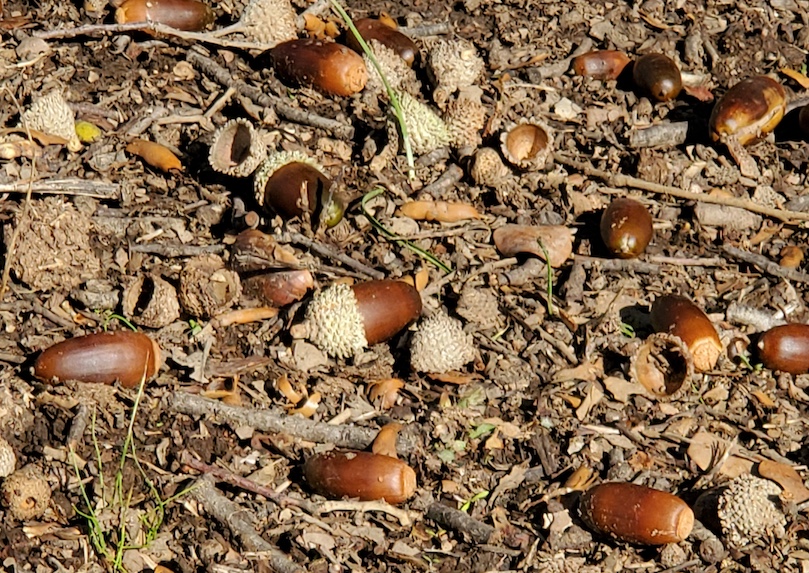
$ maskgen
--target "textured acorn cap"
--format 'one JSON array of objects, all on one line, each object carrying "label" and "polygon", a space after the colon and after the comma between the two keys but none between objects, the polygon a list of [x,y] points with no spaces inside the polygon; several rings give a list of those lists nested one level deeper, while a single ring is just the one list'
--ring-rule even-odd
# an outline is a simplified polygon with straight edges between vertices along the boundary
[{"label": "textured acorn cap", "polygon": [[209,163],[215,171],[236,177],[247,177],[257,168],[267,155],[267,148],[260,134],[247,119],[239,118],[227,122],[216,131],[209,152]]},{"label": "textured acorn cap", "polygon": [[746,474],[733,479],[719,496],[717,508],[717,513],[724,537],[735,547],[742,547],[756,540],[768,536],[779,538],[785,535],[785,517],[774,501],[782,491],[777,484],[769,480]]},{"label": "textured acorn cap", "polygon": [[491,187],[498,187],[509,174],[509,169],[504,163],[498,151],[490,147],[483,147],[476,151],[470,172],[471,175],[476,184]]},{"label": "textured acorn cap", "polygon": [[502,313],[500,312],[498,300],[490,288],[477,288],[468,286],[463,289],[459,298],[456,311],[462,317],[469,322],[476,323],[481,329],[495,329],[502,328],[504,323]]},{"label": "textured acorn cap", "polygon": [[414,370],[421,372],[434,373],[438,374],[460,369],[475,358],[476,350],[472,336],[464,332],[460,321],[449,316],[442,311],[436,311],[421,322],[411,341],[411,364]]},{"label": "textured acorn cap", "polygon": [[[144,276],[142,275],[135,278],[123,292],[123,308],[125,317],[138,325],[150,328],[161,328],[175,321],[180,315],[180,307],[176,290],[172,285],[157,275]],[[144,295],[148,296],[145,306],[141,307]]]},{"label": "textured acorn cap", "polygon": [[305,318],[307,323],[309,338],[313,343],[330,356],[341,358],[353,356],[368,346],[362,316],[359,310],[357,300],[351,287],[342,283],[336,283],[316,293],[307,308]]},{"label": "textured acorn cap", "polygon": [[184,308],[193,316],[207,318],[217,315],[231,307],[238,299],[241,291],[239,277],[236,272],[226,269],[223,260],[216,255],[208,254],[193,258],[186,263],[180,276],[180,284],[179,297]]},{"label": "textured acorn cap", "polygon": [[313,159],[306,154],[297,150],[291,151],[281,151],[269,154],[263,161],[254,174],[254,192],[257,203],[262,206],[264,205],[266,184],[274,173],[286,165],[295,162],[304,163],[323,173],[323,168]]},{"label": "textured acorn cap", "polygon": [[26,127],[51,135],[60,137],[68,141],[67,147],[71,151],[78,151],[82,146],[75,131],[75,119],[74,114],[68,103],[58,90],[55,90],[39,98],[22,114],[20,125],[22,129]]},{"label": "textured acorn cap", "polygon": [[467,87],[475,84],[482,75],[485,68],[484,60],[478,56],[476,47],[466,39],[442,39],[434,43],[429,50],[428,61],[428,70],[435,86],[433,97],[434,102],[442,108],[452,94],[460,88]]},{"label": "textured acorn cap", "polygon": [[4,438],[0,437],[0,477],[5,477],[13,473],[16,465],[16,456],[12,447]]},{"label": "textured acorn cap", "polygon": [[450,144],[452,139],[448,126],[432,109],[419,101],[408,93],[399,91],[397,94],[404,117],[413,152],[417,155],[421,155]]},{"label": "textured acorn cap", "polygon": [[276,44],[297,38],[296,13],[289,0],[253,0],[245,7],[239,22],[241,26],[239,30],[247,39],[260,43]]},{"label": "textured acorn cap", "polygon": [[[375,58],[392,89],[399,91],[405,91],[411,94],[419,93],[421,86],[413,69],[392,49],[375,39],[371,39],[368,43],[374,53]],[[376,68],[367,55],[363,55],[368,73],[368,80],[365,87],[365,92],[388,100],[387,92],[383,82]]]},{"label": "textured acorn cap", "polygon": [[457,98],[452,100],[448,103],[444,118],[450,133],[452,147],[457,148],[467,148],[476,149],[482,142],[481,133],[484,128],[487,110],[478,98],[461,95]]},{"label": "textured acorn cap", "polygon": [[51,497],[51,489],[45,477],[39,468],[32,465],[28,465],[5,478],[0,489],[4,503],[12,517],[17,520],[25,521],[41,517],[48,508]]},{"label": "textured acorn cap", "polygon": [[501,150],[506,161],[518,168],[526,170],[538,170],[544,167],[553,150],[553,131],[543,122],[534,118],[522,118],[519,122],[510,124],[502,133],[500,138],[501,144]]}]

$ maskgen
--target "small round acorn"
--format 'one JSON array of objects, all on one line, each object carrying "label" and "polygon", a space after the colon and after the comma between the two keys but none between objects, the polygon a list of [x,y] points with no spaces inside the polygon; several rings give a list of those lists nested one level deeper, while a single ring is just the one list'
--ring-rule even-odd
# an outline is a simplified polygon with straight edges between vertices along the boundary
[{"label": "small round acorn", "polygon": [[349,96],[359,92],[364,88],[368,80],[368,72],[364,61],[360,55],[343,45],[311,38],[282,42],[270,50],[273,66],[280,79],[286,83],[301,85],[309,85],[328,95]]},{"label": "small round acorn", "polygon": [[116,23],[121,24],[140,22],[152,22],[185,31],[201,31],[214,21],[215,17],[213,10],[206,4],[197,0],[125,0],[116,10],[115,15]]},{"label": "small round acorn", "polygon": [[640,92],[659,102],[664,102],[676,98],[682,89],[682,80],[679,68],[674,60],[663,54],[656,53],[641,56],[636,60],[632,69],[634,83]]},{"label": "small round acorn", "polygon": [[[412,66],[418,53],[418,48],[412,39],[381,20],[373,18],[363,18],[354,21],[355,26],[365,41],[375,40],[391,49],[405,61],[408,66]],[[359,54],[363,53],[361,46],[350,30],[346,36],[346,45]]]},{"label": "small round acorn", "polygon": [[41,353],[34,365],[34,375],[44,381],[54,383],[75,380],[94,383],[111,384],[117,381],[127,389],[139,384],[142,379],[149,380],[158,372],[161,362],[161,352],[157,343],[145,334],[128,331],[116,331],[96,333],[65,340],[50,347]]},{"label": "small round acorn", "polygon": [[410,466],[397,458],[361,451],[339,452],[334,451],[314,455],[305,462],[303,470],[306,481],[315,491],[328,498],[337,499],[344,497],[358,498],[362,501],[383,500],[392,504],[402,503],[414,495],[417,484],[416,474]]},{"label": "small round acorn", "polygon": [[650,319],[653,327],[657,332],[665,332],[678,337],[683,340],[693,356],[694,369],[702,372],[710,370],[714,367],[723,350],[722,345],[717,332],[707,315],[688,298],[680,295],[664,295],[656,300],[652,306]]},{"label": "small round acorn", "polygon": [[592,529],[601,534],[609,535],[626,542],[648,545],[658,545],[681,542],[687,538],[694,526],[694,513],[688,505],[678,497],[670,493],[643,486],[625,482],[611,482],[594,486],[582,494],[579,503],[579,510],[583,521]]},{"label": "small round acorn", "polygon": [[610,252],[617,257],[626,259],[636,257],[644,252],[653,235],[652,218],[645,206],[633,199],[627,198],[619,198],[612,201],[602,214],[600,225],[601,237]]},{"label": "small round acorn", "polygon": [[572,64],[572,68],[575,75],[593,78],[599,80],[616,80],[630,61],[626,54],[620,51],[614,50],[596,50],[580,55],[573,59]]},{"label": "small round acorn", "polygon": [[715,142],[730,137],[735,138],[742,146],[756,141],[776,128],[786,112],[786,93],[784,87],[774,79],[762,75],[745,79],[731,87],[715,104],[709,120],[710,135]]},{"label": "small round acorn", "polygon": [[788,324],[772,328],[764,333],[760,338],[757,344],[758,355],[762,362],[767,368],[793,374],[803,374],[809,372],[809,325],[803,324]]}]

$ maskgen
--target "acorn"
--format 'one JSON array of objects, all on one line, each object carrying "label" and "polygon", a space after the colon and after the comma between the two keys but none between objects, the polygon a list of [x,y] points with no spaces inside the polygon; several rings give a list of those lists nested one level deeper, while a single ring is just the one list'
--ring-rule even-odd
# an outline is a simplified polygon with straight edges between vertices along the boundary
[{"label": "acorn", "polygon": [[343,200],[333,195],[333,184],[330,178],[325,175],[318,164],[301,151],[282,151],[269,155],[254,173],[254,194],[259,205],[270,208],[283,218],[288,219],[301,216],[306,212],[319,216],[326,226],[331,227],[342,221],[344,209]]},{"label": "acorn", "polygon": [[356,284],[351,286],[341,283],[334,284],[315,294],[306,311],[306,321],[309,339],[329,355],[339,358],[352,356],[366,347],[389,340],[420,315],[422,307],[421,297],[414,287],[402,281],[386,280],[376,280]]},{"label": "acorn", "polygon": [[362,501],[383,500],[392,504],[403,503],[415,493],[417,483],[415,471],[406,463],[398,459],[388,456],[359,451],[339,452],[333,451],[314,455],[305,462],[303,470],[306,481],[316,492],[328,498],[354,497]]},{"label": "acorn", "polygon": [[600,230],[602,239],[610,252],[617,257],[624,259],[637,257],[644,252],[653,235],[652,218],[645,206],[633,199],[627,198],[617,198],[611,202],[602,215],[600,223]]},{"label": "acorn", "polygon": [[257,299],[263,303],[276,307],[282,307],[302,299],[314,285],[314,278],[308,269],[270,272],[248,277],[242,280],[242,287],[245,295]]},{"label": "acorn", "polygon": [[[390,26],[384,21],[373,18],[362,18],[354,21],[355,26],[366,43],[371,40],[375,40],[394,51],[398,55],[410,66],[414,64],[418,49],[414,41],[401,32]],[[363,54],[362,48],[353,33],[349,31],[346,36],[346,45],[359,54]]]},{"label": "acorn", "polygon": [[682,89],[682,80],[679,68],[674,60],[663,54],[654,53],[641,56],[636,60],[633,66],[633,81],[640,92],[659,102],[664,102],[676,98]]},{"label": "acorn", "polygon": [[361,56],[345,46],[312,38],[284,41],[269,51],[276,73],[283,82],[299,85],[310,85],[327,95],[349,96],[359,92],[365,87],[368,77],[367,68]]},{"label": "acorn", "polygon": [[630,61],[627,55],[620,51],[614,50],[596,50],[580,55],[573,59],[572,64],[572,69],[575,75],[593,78],[599,80],[616,80]]},{"label": "acorn", "polygon": [[757,344],[758,355],[762,362],[767,368],[793,374],[803,374],[809,372],[809,325],[803,324],[786,324],[788,325],[777,326],[765,332],[760,338]]},{"label": "acorn", "polygon": [[241,273],[248,273],[256,271],[275,270],[289,268],[299,268],[303,266],[292,247],[277,241],[274,237],[256,229],[250,228],[239,233],[234,239],[231,253],[230,264],[233,269]]},{"label": "acorn", "polygon": [[746,145],[755,141],[774,130],[786,112],[786,93],[784,87],[774,79],[762,75],[745,79],[731,87],[715,104],[709,122],[710,135],[715,142],[732,137],[742,145]]},{"label": "acorn", "polygon": [[658,332],[665,332],[678,337],[683,340],[693,356],[694,366],[697,371],[708,371],[714,367],[723,349],[722,345],[717,332],[707,315],[688,298],[680,295],[664,295],[656,300],[652,305],[650,318],[653,328]]},{"label": "acorn", "polygon": [[50,347],[41,353],[34,363],[34,376],[51,384],[72,380],[94,383],[111,384],[117,381],[127,389],[139,384],[142,379],[151,380],[157,373],[162,361],[160,348],[157,343],[145,334],[128,331],[116,331],[91,334],[65,340]]},{"label": "acorn", "polygon": [[626,542],[648,545],[658,545],[681,542],[687,538],[694,526],[694,514],[690,507],[681,499],[673,494],[643,486],[625,482],[611,482],[594,486],[582,494],[579,503],[580,514],[586,525],[598,533],[611,536]]},{"label": "acorn", "polygon": [[197,0],[126,0],[116,8],[115,19],[118,24],[123,24],[139,22],[151,22],[168,26],[179,30],[190,31],[201,31],[214,21],[215,17],[213,10],[206,4]]}]

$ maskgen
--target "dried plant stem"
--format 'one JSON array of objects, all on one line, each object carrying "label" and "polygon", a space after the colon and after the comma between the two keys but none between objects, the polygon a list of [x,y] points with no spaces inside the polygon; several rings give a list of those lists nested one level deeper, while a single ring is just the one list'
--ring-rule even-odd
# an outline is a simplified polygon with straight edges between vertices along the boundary
[{"label": "dried plant stem", "polygon": [[290,232],[285,236],[286,242],[292,242],[302,246],[324,257],[341,263],[367,278],[378,280],[384,278],[385,274],[358,261],[346,254],[296,232]]},{"label": "dried plant stem", "polygon": [[754,265],[769,274],[797,282],[805,283],[809,283],[809,274],[800,271],[796,269],[788,268],[784,267],[762,255],[751,253],[730,245],[726,245],[722,247],[725,253],[734,258]]},{"label": "dried plant stem", "polygon": [[112,183],[74,178],[66,178],[64,179],[46,179],[37,181],[29,180],[16,183],[0,184],[0,193],[28,193],[29,188],[33,193],[85,196],[103,199],[120,199],[120,185]]},{"label": "dried plant stem", "polygon": [[554,156],[555,161],[584,173],[589,176],[599,178],[616,187],[632,187],[652,192],[656,194],[669,195],[683,199],[699,202],[708,203],[740,208],[769,217],[784,221],[809,221],[809,213],[804,213],[766,207],[755,203],[749,200],[733,197],[722,197],[687,191],[671,186],[654,183],[638,178],[621,174],[598,169],[588,164],[573,160],[556,152]]}]

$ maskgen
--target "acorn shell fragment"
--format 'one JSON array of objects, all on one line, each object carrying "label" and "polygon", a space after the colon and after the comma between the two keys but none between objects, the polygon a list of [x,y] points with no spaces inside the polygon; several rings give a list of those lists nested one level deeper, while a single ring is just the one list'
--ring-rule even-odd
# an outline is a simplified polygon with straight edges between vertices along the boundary
[{"label": "acorn shell fragment", "polygon": [[546,250],[548,263],[553,267],[558,267],[568,260],[572,253],[575,230],[565,226],[549,225],[525,225],[507,224],[495,230],[493,236],[496,248],[502,254],[506,256],[512,256],[523,253],[530,253],[546,261]]},{"label": "acorn shell fragment", "polygon": [[597,50],[580,55],[573,59],[572,64],[572,69],[575,75],[587,77],[599,80],[616,80],[630,61],[627,55],[621,51],[613,50]]},{"label": "acorn shell fragment", "polygon": [[215,171],[235,177],[247,177],[258,167],[267,155],[267,147],[260,134],[248,120],[241,118],[227,122],[216,131],[209,152],[209,163]]},{"label": "acorn shell fragment", "polygon": [[500,137],[502,153],[507,162],[514,166],[524,170],[539,170],[543,168],[550,157],[553,150],[553,132],[548,126],[539,120],[523,118],[520,122],[513,124],[505,129]]},{"label": "acorn shell fragment", "polygon": [[644,387],[650,395],[660,399],[673,399],[689,386],[694,370],[693,357],[684,342],[678,337],[665,333],[654,333],[645,339],[634,351],[630,363],[630,376],[633,382],[637,383]]}]

